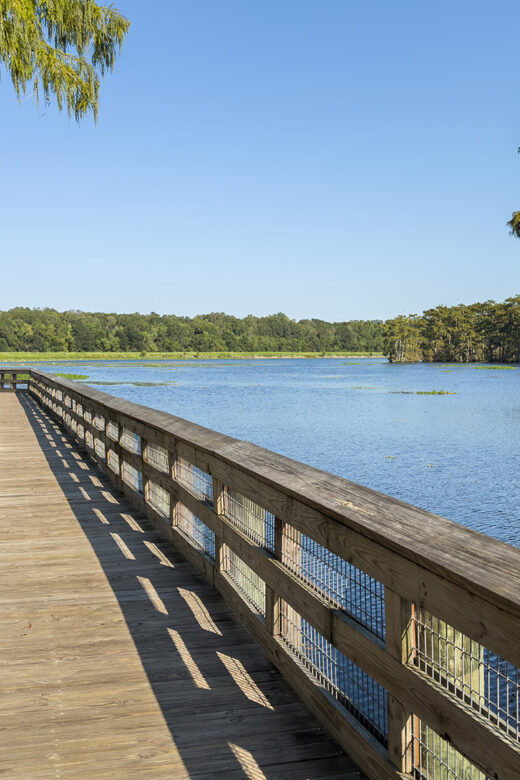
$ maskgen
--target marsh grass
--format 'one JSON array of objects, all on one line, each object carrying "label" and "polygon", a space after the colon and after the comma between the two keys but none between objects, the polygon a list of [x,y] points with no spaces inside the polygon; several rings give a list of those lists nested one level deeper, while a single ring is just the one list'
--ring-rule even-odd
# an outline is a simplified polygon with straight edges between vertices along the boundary
[{"label": "marsh grass", "polygon": [[130,386],[143,387],[176,386],[178,382],[164,382],[128,381],[122,380],[118,381],[98,380],[92,379],[89,381],[83,383],[99,386]]},{"label": "marsh grass", "polygon": [[403,394],[414,395],[412,394],[421,395],[433,395],[437,396],[454,395],[458,394],[457,392],[442,390],[420,391],[406,391],[400,390],[398,391],[388,391],[392,394]]},{"label": "marsh grass", "polygon": [[445,364],[440,367],[450,370],[454,368],[464,369],[483,370],[488,370],[492,371],[501,370],[517,370],[519,366],[513,365],[490,365],[464,364],[459,364]]},{"label": "marsh grass", "polygon": [[55,360],[71,362],[90,360],[154,360],[160,360],[199,359],[203,360],[218,359],[251,359],[274,358],[311,358],[334,357],[340,358],[359,357],[383,357],[382,353],[366,352],[267,352],[200,352],[188,351],[186,352],[49,352],[0,352],[0,362],[29,361],[33,363],[37,361],[51,361]]},{"label": "marsh grass", "polygon": [[418,395],[442,395],[440,396],[449,395],[454,395],[458,394],[457,392],[442,390],[432,390],[430,391],[416,391],[417,396]]}]

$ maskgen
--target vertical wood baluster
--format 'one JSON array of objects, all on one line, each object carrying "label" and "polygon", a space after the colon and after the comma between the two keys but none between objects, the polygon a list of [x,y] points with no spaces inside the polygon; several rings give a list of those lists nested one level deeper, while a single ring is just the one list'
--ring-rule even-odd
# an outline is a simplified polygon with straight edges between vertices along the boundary
[{"label": "vertical wood baluster", "polygon": [[[265,611],[265,625],[269,632],[274,636],[280,635],[281,631],[281,600],[279,594],[272,588],[266,584]],[[283,522],[277,517],[275,517],[274,552],[275,557],[280,561],[282,557],[282,546]]]},{"label": "vertical wood baluster", "polygon": [[[388,695],[388,750],[389,758],[400,772],[412,773],[414,768],[414,753],[417,749],[417,744],[413,736],[417,736],[418,718],[407,711],[395,697]],[[407,663],[415,644],[413,633],[413,625],[411,607],[408,601],[389,589],[385,587],[386,639],[386,650],[403,664]]]},{"label": "vertical wood baluster", "polygon": [[[178,499],[176,493],[176,489],[170,495],[170,524],[172,528],[178,525]],[[175,471],[176,455],[172,450],[168,448],[168,476],[172,481],[175,489],[176,484],[176,475]]]},{"label": "vertical wood baluster", "polygon": [[149,480],[145,476],[144,468],[145,458],[145,450],[148,443],[147,440],[140,436],[141,448],[140,458],[141,458],[142,492],[143,499],[147,504],[148,492],[148,484]]},{"label": "vertical wood baluster", "polygon": [[[225,507],[226,495],[223,484],[221,481],[214,477],[212,478],[213,492],[213,505],[215,512],[219,515],[224,515],[225,511]],[[215,570],[217,575],[223,571],[224,565],[224,552],[223,543],[220,537],[215,532]]]}]

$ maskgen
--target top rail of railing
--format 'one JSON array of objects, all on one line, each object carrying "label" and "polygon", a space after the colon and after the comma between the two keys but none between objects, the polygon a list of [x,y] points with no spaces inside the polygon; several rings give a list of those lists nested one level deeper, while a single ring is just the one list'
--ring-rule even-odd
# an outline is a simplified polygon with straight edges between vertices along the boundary
[{"label": "top rail of railing", "polygon": [[357,484],[169,414],[126,401],[79,383],[32,369],[28,388],[63,424],[183,553],[221,590],[303,698],[371,777],[508,778],[520,776],[520,549]]}]

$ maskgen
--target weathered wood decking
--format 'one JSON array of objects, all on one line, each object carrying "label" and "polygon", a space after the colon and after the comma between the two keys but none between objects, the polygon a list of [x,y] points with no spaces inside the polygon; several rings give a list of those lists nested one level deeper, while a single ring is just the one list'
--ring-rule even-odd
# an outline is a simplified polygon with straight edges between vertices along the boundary
[{"label": "weathered wood decking", "polygon": [[0,393],[0,775],[10,778],[111,777],[123,778],[246,777],[262,780],[335,777],[358,778],[362,775],[315,721],[214,589],[193,573],[192,568],[148,528],[145,521],[75,447],[30,396]]}]

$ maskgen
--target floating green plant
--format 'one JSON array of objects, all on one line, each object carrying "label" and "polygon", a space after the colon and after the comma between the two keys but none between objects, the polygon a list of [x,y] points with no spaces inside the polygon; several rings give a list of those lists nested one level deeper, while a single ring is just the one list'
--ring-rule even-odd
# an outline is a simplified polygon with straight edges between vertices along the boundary
[{"label": "floating green plant", "polygon": [[176,382],[148,382],[145,381],[141,382],[128,382],[127,384],[134,386],[148,387],[163,386],[173,386],[179,384]]},{"label": "floating green plant", "polygon": [[440,390],[432,390],[430,391],[416,391],[417,396],[418,395],[453,395],[458,394],[458,393],[450,391]]},{"label": "floating green plant", "polygon": [[450,391],[442,390],[420,391],[408,391],[401,390],[397,391],[388,391],[392,394],[407,394],[414,395],[412,394],[421,395],[455,395],[459,393]]},{"label": "floating green plant", "polygon": [[126,381],[122,380],[118,381],[92,380],[88,383],[90,384],[100,386],[129,386],[146,387],[169,386],[174,386],[179,383],[173,382],[148,382]]},{"label": "floating green plant", "polygon": [[87,375],[68,373],[57,373],[56,376],[58,376],[71,380],[85,380],[89,378],[89,376]]},{"label": "floating green plant", "polygon": [[517,370],[519,366],[505,365],[487,365],[467,364],[461,363],[463,364],[447,364],[441,365],[441,368],[450,370],[454,368],[460,369],[487,370],[495,371],[498,370]]},{"label": "floating green plant", "polygon": [[488,366],[475,365],[470,367],[477,370],[516,370],[519,368],[516,366],[502,366],[504,365],[496,366]]}]

